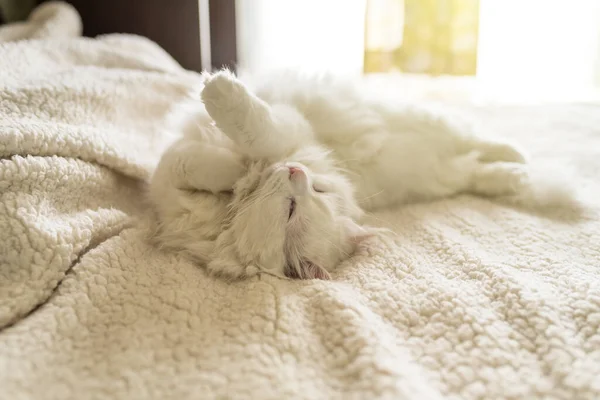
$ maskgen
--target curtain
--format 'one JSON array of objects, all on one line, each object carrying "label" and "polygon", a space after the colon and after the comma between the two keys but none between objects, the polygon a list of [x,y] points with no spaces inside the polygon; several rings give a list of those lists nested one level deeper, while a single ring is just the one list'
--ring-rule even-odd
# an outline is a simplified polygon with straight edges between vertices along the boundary
[{"label": "curtain", "polygon": [[434,75],[472,75],[476,74],[477,56],[477,46],[479,23],[479,0],[368,0],[366,14],[365,41],[365,72],[386,72],[394,70],[411,73],[420,73]]},{"label": "curtain", "polygon": [[420,74],[423,79],[439,75],[467,77],[481,98],[513,102],[566,101],[599,100],[600,96],[600,0],[367,0],[365,31],[364,73],[397,71],[412,74]]}]

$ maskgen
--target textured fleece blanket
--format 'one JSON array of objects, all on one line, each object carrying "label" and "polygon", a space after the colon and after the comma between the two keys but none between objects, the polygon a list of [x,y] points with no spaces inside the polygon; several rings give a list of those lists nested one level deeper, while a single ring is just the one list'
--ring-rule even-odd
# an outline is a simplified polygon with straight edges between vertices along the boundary
[{"label": "textured fleece blanket", "polygon": [[533,213],[467,196],[376,213],[372,218],[397,230],[397,245],[373,240],[339,268],[332,281],[284,281],[268,276],[231,284],[209,278],[201,267],[152,247],[144,237],[144,184],[171,134],[163,130],[169,111],[187,99],[190,88],[197,87],[199,76],[182,70],[165,52],[146,39],[128,36],[109,36],[96,39],[53,37],[42,39],[0,44],[0,398],[9,400],[89,398],[126,399],[248,398],[257,399],[389,399],[591,399],[600,397],[600,158],[600,107],[592,105],[563,105],[527,108],[469,108],[464,110],[495,134],[510,136],[525,144],[538,162],[569,166],[585,210],[582,215]]}]

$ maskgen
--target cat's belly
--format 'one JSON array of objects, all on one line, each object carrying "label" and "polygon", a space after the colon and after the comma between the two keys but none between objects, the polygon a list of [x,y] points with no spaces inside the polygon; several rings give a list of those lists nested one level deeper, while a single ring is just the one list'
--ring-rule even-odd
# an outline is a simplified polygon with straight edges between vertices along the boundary
[{"label": "cat's belly", "polygon": [[[449,161],[455,157],[456,149],[452,146],[441,146],[437,143],[425,140],[423,135],[418,132],[404,132],[389,135],[382,141],[378,150],[371,155],[360,159],[354,158],[352,162],[346,162],[345,166],[350,172],[349,177],[355,186],[357,202],[366,210],[371,210],[420,201],[426,201],[453,193],[454,188],[449,188],[444,184],[451,165]],[[351,157],[344,158],[352,160]]]}]

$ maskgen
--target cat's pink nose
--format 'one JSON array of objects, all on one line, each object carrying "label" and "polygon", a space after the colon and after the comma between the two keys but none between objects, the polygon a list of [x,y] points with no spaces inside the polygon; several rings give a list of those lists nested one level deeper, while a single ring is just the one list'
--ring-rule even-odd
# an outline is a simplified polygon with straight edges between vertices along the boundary
[{"label": "cat's pink nose", "polygon": [[301,174],[304,172],[301,169],[296,167],[291,166],[289,167],[288,167],[290,175],[290,177],[296,174]]},{"label": "cat's pink nose", "polygon": [[294,191],[295,195],[303,195],[307,193],[309,185],[307,171],[303,168],[299,166],[288,165],[287,167],[289,171],[289,180]]}]

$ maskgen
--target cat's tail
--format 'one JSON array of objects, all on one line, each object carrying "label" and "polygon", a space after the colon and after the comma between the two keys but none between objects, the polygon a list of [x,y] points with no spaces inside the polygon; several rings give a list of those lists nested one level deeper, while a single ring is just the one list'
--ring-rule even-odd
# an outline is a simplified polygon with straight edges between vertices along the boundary
[{"label": "cat's tail", "polygon": [[[496,199],[508,204],[535,211],[540,211],[549,209],[569,211],[577,211],[581,209],[581,204],[576,189],[573,184],[572,174],[563,166],[559,168],[549,165],[545,165],[538,160],[532,163],[518,162],[522,160],[509,160],[505,158],[501,161],[482,159],[481,152],[473,153],[478,156],[472,182],[471,190],[476,194]],[[515,153],[516,157],[522,153]],[[505,152],[503,157],[507,157]]]},{"label": "cat's tail", "polygon": [[559,211],[565,214],[577,215],[581,213],[582,207],[576,188],[573,184],[572,176],[566,170],[542,165],[532,165],[521,165],[526,173],[520,178],[519,183],[514,194],[499,196],[499,200],[506,203],[533,211]]},{"label": "cat's tail", "polygon": [[469,142],[469,146],[474,147],[476,151],[478,164],[475,175],[474,188],[477,193],[496,198],[505,203],[532,210],[545,210],[549,209],[569,211],[581,211],[581,206],[576,189],[573,184],[572,173],[562,165],[558,167],[545,164],[538,159],[531,163],[525,152],[516,145],[508,142],[472,137]]}]

